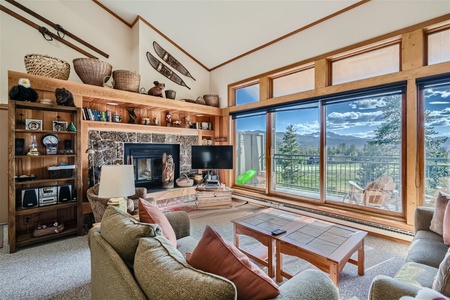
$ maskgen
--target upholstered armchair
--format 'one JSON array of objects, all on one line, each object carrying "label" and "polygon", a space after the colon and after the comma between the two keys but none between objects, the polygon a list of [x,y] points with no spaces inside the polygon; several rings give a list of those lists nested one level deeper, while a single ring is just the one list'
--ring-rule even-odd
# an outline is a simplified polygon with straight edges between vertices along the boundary
[{"label": "upholstered armchair", "polygon": [[[92,211],[96,222],[101,222],[104,212],[107,206],[107,204],[110,199],[108,198],[102,198],[98,196],[99,188],[99,184],[95,184],[95,185],[87,190],[87,197],[91,205]],[[139,188],[135,188],[136,193],[133,195],[128,197],[127,202],[127,211],[132,215],[138,213],[138,202],[137,202],[139,198],[144,198],[147,192],[146,188],[141,188],[137,187]]]}]

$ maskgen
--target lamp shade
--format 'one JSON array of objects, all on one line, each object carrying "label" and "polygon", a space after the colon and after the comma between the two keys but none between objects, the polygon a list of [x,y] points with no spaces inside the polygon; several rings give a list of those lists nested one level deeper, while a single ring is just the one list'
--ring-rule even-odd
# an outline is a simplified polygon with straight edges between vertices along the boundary
[{"label": "lamp shade", "polygon": [[102,198],[111,198],[126,197],[135,194],[134,173],[133,165],[103,165],[101,172],[101,178],[99,186],[99,191],[98,196]]}]

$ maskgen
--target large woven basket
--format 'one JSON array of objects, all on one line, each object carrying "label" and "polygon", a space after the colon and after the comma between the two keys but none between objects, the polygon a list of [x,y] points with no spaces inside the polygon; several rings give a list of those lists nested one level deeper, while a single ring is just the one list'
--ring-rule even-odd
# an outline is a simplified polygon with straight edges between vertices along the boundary
[{"label": "large woven basket", "polygon": [[114,89],[125,90],[123,91],[139,92],[140,80],[140,76],[137,72],[128,70],[115,70],[114,72],[113,70]]},{"label": "large woven basket", "polygon": [[83,83],[93,85],[99,86],[103,86],[103,83],[109,80],[112,72],[112,68],[111,64],[99,60],[94,58],[75,58],[73,62],[74,69],[76,73],[80,78]]},{"label": "large woven basket", "polygon": [[219,96],[216,94],[207,94],[203,96],[204,101],[205,99],[206,105],[210,106],[219,107]]},{"label": "large woven basket", "polygon": [[58,79],[65,80],[69,79],[70,71],[70,64],[66,61],[46,55],[38,54],[29,54],[24,57],[25,66],[28,74],[36,75]]}]

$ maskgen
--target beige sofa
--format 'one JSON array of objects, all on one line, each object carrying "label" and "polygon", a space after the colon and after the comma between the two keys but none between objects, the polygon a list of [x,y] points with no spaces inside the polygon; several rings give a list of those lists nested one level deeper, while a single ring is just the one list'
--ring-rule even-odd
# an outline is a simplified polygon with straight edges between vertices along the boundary
[{"label": "beige sofa", "polygon": [[369,297],[370,300],[383,300],[398,299],[403,296],[416,296],[417,292],[422,288],[431,288],[436,275],[440,272],[441,275],[447,273],[447,280],[443,280],[443,290],[438,291],[450,298],[450,280],[448,277],[448,268],[450,256],[446,254],[449,248],[443,241],[443,237],[429,229],[435,208],[425,207],[417,207],[415,214],[415,235],[409,249],[405,263],[397,273],[394,278],[382,275],[375,277],[370,286]]},{"label": "beige sofa", "polygon": [[[159,226],[152,224],[143,224],[118,209],[108,207],[100,227],[92,228],[89,233],[89,244],[91,255],[91,281],[92,299],[162,299],[166,300],[175,299],[236,299],[236,288],[232,282],[222,277],[194,269],[186,263],[180,253],[192,252],[198,241],[190,235],[190,223],[188,215],[184,212],[175,212],[165,213],[175,232],[177,239],[177,250],[161,235]],[[280,286],[280,295],[275,299],[286,299],[331,300],[339,298],[338,290],[326,274],[320,271],[314,270],[307,270],[295,276]],[[140,237],[134,233],[142,228],[151,230],[147,237]],[[149,278],[142,279],[142,270],[146,271]],[[186,273],[194,274],[192,279],[186,279]],[[147,252],[139,250],[144,244]],[[148,258],[142,254],[148,252]]]}]

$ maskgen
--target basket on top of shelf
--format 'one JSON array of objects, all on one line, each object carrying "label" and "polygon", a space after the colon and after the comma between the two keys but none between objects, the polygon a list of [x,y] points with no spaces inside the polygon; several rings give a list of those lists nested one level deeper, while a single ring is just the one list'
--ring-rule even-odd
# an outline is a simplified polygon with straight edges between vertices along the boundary
[{"label": "basket on top of shelf", "polygon": [[114,72],[113,70],[114,89],[125,90],[123,91],[139,92],[140,80],[140,74],[132,70],[115,70]]},{"label": "basket on top of shelf", "polygon": [[204,101],[205,99],[206,105],[210,106],[219,107],[219,96],[216,94],[207,94],[203,96]]},{"label": "basket on top of shelf", "polygon": [[28,74],[36,75],[41,76],[64,80],[68,80],[70,73],[70,64],[63,60],[53,57],[47,55],[37,54],[29,54],[24,57],[25,68]]},{"label": "basket on top of shelf", "polygon": [[111,76],[112,70],[112,65],[106,62],[93,58],[77,58],[73,60],[74,70],[79,77],[83,83],[93,85],[99,86],[103,86],[104,82],[108,81]]}]

